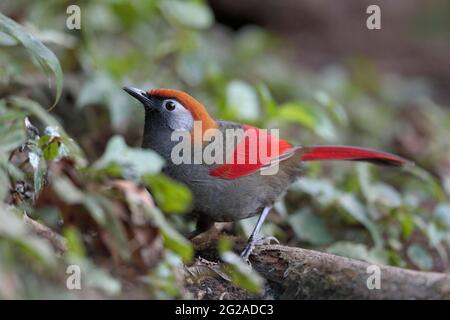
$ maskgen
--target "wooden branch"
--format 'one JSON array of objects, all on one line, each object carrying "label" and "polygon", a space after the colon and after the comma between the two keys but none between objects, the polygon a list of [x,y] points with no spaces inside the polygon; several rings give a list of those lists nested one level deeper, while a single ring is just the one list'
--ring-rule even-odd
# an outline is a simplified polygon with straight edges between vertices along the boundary
[{"label": "wooden branch", "polygon": [[368,273],[367,269],[371,264],[361,261],[321,252],[277,245],[256,248],[251,258],[253,267],[270,282],[278,286],[279,299],[450,299],[450,275],[440,273],[416,271],[394,267],[379,265],[380,275],[380,289],[369,289],[367,285],[368,278],[373,275],[373,271]]},{"label": "wooden branch", "polygon": [[[379,269],[373,266],[380,275],[380,289],[369,289],[367,283],[374,284],[369,277],[374,275],[373,269],[367,268],[373,265],[366,262],[317,251],[279,245],[257,246],[250,257],[250,261],[254,269],[267,280],[266,291],[260,298],[272,297],[276,299],[450,299],[450,275],[442,273],[416,271],[394,267],[378,265]],[[194,239],[194,245],[199,255],[209,259],[217,246],[217,232]],[[255,296],[248,295],[239,297],[240,299],[253,298]],[[211,295],[207,298],[216,299],[215,295]],[[211,288],[213,293],[216,288]]]},{"label": "wooden branch", "polygon": [[66,252],[67,248],[66,243],[64,238],[54,231],[48,227],[32,219],[26,214],[24,214],[23,219],[26,225],[36,234],[48,240],[52,246],[53,246],[57,253],[62,254]]}]

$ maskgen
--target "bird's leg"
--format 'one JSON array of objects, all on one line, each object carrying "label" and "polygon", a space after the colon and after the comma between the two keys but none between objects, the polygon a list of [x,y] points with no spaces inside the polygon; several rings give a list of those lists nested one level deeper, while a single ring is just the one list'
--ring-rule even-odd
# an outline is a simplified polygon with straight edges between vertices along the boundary
[{"label": "bird's leg", "polygon": [[203,219],[199,218],[197,221],[196,225],[196,229],[188,234],[187,237],[190,240],[194,238],[198,235],[205,232],[211,228],[214,224],[214,222],[208,219]]},{"label": "bird's leg", "polygon": [[249,238],[246,246],[243,251],[242,250],[241,256],[244,260],[248,260],[249,257],[253,249],[259,240],[258,235],[263,224],[265,220],[271,209],[271,207],[264,207],[264,208],[261,214],[258,219],[257,223]]}]

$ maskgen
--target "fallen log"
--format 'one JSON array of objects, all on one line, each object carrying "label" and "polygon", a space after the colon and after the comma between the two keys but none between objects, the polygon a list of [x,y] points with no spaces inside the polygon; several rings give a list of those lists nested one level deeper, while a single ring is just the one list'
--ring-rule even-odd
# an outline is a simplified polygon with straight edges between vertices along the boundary
[{"label": "fallen log", "polygon": [[[258,298],[291,299],[410,299],[450,299],[450,274],[418,271],[383,265],[376,265],[366,262],[323,252],[279,245],[266,245],[256,247],[250,257],[251,266],[267,281],[265,292]],[[206,258],[215,260],[214,253],[216,251],[219,231],[205,233],[192,240],[198,255]],[[215,299],[224,293],[212,287],[211,294],[205,298]],[[229,239],[235,242],[238,252],[244,244],[234,236]],[[238,299],[255,298],[255,295],[239,295]],[[221,283],[220,288],[231,289],[228,285],[224,286],[224,280],[217,280]],[[237,298],[233,294],[230,298]]]},{"label": "fallen log", "polygon": [[[278,298],[283,299],[450,299],[450,275],[442,273],[414,271],[395,267],[371,264],[367,262],[348,258],[322,252],[278,245],[270,245],[256,248],[251,258],[254,269],[276,287]],[[377,274],[379,270],[379,289],[373,281]]]}]

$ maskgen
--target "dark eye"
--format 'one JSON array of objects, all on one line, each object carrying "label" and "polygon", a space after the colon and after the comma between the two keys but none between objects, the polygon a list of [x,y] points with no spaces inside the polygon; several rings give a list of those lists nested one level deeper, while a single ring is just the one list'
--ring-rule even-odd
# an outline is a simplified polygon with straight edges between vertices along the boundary
[{"label": "dark eye", "polygon": [[165,102],[165,108],[169,111],[173,111],[176,107],[175,103],[172,101],[169,101]]}]

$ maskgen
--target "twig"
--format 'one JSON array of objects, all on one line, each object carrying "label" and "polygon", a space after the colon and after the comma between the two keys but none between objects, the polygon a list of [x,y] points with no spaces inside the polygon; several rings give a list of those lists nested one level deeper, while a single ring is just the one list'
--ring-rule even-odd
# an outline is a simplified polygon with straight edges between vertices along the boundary
[{"label": "twig", "polygon": [[32,219],[26,214],[24,214],[23,219],[26,225],[34,232],[38,235],[48,240],[59,254],[65,253],[67,249],[66,243],[64,238],[48,227]]}]

